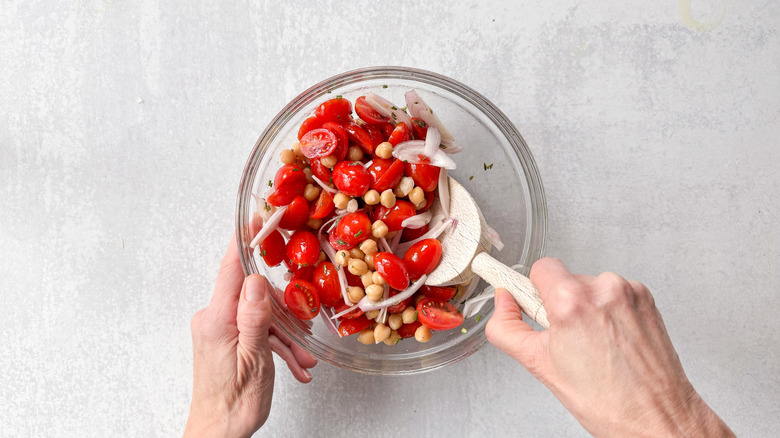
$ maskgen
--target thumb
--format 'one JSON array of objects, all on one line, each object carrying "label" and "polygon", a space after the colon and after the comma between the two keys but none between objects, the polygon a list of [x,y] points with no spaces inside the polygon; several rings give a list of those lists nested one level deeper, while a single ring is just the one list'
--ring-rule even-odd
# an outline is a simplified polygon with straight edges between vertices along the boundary
[{"label": "thumb", "polygon": [[256,274],[246,278],[244,282],[244,290],[238,306],[237,319],[237,327],[239,331],[238,343],[248,351],[257,355],[261,350],[269,348],[268,337],[269,328],[271,323],[271,307],[268,298],[268,292],[271,286],[263,276]]},{"label": "thumb", "polygon": [[538,368],[539,361],[544,358],[545,345],[547,336],[546,332],[536,332],[527,324],[523,322],[521,310],[515,300],[504,288],[496,289],[494,301],[495,310],[487,324],[485,331],[488,341],[505,353],[519,362],[535,375],[534,370]]}]

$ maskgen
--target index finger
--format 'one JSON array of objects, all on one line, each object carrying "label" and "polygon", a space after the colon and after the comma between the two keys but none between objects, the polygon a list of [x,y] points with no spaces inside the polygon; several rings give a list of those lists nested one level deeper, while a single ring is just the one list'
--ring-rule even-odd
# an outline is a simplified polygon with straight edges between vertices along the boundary
[{"label": "index finger", "polygon": [[226,253],[221,262],[213,294],[209,306],[214,307],[220,317],[229,318],[234,322],[236,315],[239,298],[243,284],[245,278],[238,251],[236,241],[234,236],[230,243]]},{"label": "index finger", "polygon": [[572,274],[561,260],[551,257],[545,257],[534,263],[531,269],[529,277],[539,291],[543,301],[548,304],[555,293],[562,290],[568,290],[569,287],[579,283],[578,279]]}]

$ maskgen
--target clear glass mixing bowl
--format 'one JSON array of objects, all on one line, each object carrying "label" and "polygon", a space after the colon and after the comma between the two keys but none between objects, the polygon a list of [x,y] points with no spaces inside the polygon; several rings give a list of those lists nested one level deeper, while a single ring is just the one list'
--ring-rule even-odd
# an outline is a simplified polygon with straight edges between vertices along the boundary
[{"label": "clear glass mixing bowl", "polygon": [[[250,155],[244,170],[238,194],[236,218],[238,244],[244,270],[247,275],[258,273],[265,275],[276,288],[284,290],[286,267],[267,268],[258,253],[248,246],[251,241],[250,224],[256,208],[252,193],[263,194],[280,165],[279,153],[296,141],[299,125],[323,101],[340,95],[354,103],[356,98],[368,92],[375,92],[393,102],[403,105],[403,93],[414,88],[435,112],[465,150],[453,156],[458,168],[448,173],[466,187],[478,203],[488,223],[498,231],[505,245],[502,251],[493,250],[491,254],[507,265],[519,264],[529,267],[542,256],[545,244],[547,211],[542,182],[530,150],[518,131],[502,112],[478,92],[454,80],[432,72],[402,67],[371,67],[343,73],[325,80],[304,91],[283,108],[261,135]],[[464,321],[465,334],[460,328],[436,333],[428,343],[419,343],[413,339],[406,339],[393,346],[360,344],[355,337],[339,338],[329,331],[319,316],[309,322],[302,322],[285,310],[278,294],[272,300],[274,319],[293,341],[318,358],[341,367],[359,372],[384,375],[415,374],[440,368],[469,356],[485,343],[484,327],[493,310],[492,302],[487,303],[478,316]],[[483,282],[478,291],[488,285]]]}]

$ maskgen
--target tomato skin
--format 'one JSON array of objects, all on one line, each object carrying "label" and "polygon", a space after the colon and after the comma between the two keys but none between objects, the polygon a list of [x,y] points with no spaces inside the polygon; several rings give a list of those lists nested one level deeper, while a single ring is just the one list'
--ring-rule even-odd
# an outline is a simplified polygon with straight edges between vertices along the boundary
[{"label": "tomato skin", "polygon": [[[411,303],[413,297],[410,296],[398,304],[392,305],[387,307],[387,311],[391,314],[395,314],[403,312]],[[398,294],[399,291],[391,288],[388,297],[392,297]]]},{"label": "tomato skin", "polygon": [[362,315],[352,319],[348,319],[341,321],[338,327],[338,332],[344,337],[352,335],[360,332],[370,327],[372,321],[367,319],[365,316]]},{"label": "tomato skin", "polygon": [[442,254],[442,247],[440,242],[435,239],[425,239],[411,246],[406,252],[403,257],[404,264],[411,279],[417,279],[432,272],[440,262]]},{"label": "tomato skin", "polygon": [[276,266],[283,262],[286,254],[285,249],[285,243],[284,238],[278,230],[274,230],[271,234],[262,241],[259,247],[261,256],[262,256],[264,261],[267,266],[272,267]]},{"label": "tomato skin", "polygon": [[422,324],[417,320],[413,322],[408,324],[404,324],[400,327],[399,327],[397,331],[402,338],[409,338],[414,337],[416,331]]},{"label": "tomato skin", "polygon": [[310,166],[312,170],[312,174],[325,183],[325,184],[329,184],[332,176],[331,170],[323,165],[319,160],[310,160]]},{"label": "tomato skin", "polygon": [[333,182],[339,190],[350,196],[357,197],[361,196],[367,192],[371,183],[371,178],[369,173],[363,166],[361,162],[349,161],[341,161],[333,168]]},{"label": "tomato skin", "polygon": [[319,313],[320,301],[315,288],[312,284],[307,281],[298,279],[292,279],[285,289],[284,296],[285,303],[290,311],[297,317],[304,320],[309,320],[315,317]]},{"label": "tomato skin", "polygon": [[330,131],[336,136],[337,140],[337,146],[332,153],[340,161],[344,159],[348,151],[348,137],[346,132],[340,124],[332,122],[327,122],[322,125],[322,128]]},{"label": "tomato skin", "polygon": [[339,220],[338,224],[331,232],[329,236],[329,241],[336,250],[348,250],[354,247],[371,236],[371,221],[365,213],[361,212],[349,213]]},{"label": "tomato skin", "polygon": [[388,252],[377,252],[374,256],[374,263],[376,270],[390,287],[399,290],[407,289],[410,281],[408,272],[402,260],[393,254]]},{"label": "tomato skin", "polygon": [[268,196],[267,201],[270,205],[279,206],[288,205],[295,197],[302,194],[307,183],[305,174],[299,166],[292,164],[288,164],[280,168],[276,173],[273,184],[274,192]]},{"label": "tomato skin", "polygon": [[447,301],[452,300],[457,293],[457,286],[442,286],[440,287],[423,285],[420,290],[420,291],[424,296],[436,299],[443,300]]},{"label": "tomato skin", "polygon": [[326,190],[322,190],[317,200],[311,205],[311,209],[310,216],[313,219],[322,219],[326,217],[334,210],[335,206],[332,195]]},{"label": "tomato skin", "polygon": [[355,104],[355,111],[358,117],[364,121],[370,124],[380,124],[388,122],[388,118],[382,115],[371,107],[366,100],[366,96],[361,96],[356,99]]},{"label": "tomato skin", "polygon": [[368,134],[372,143],[372,152],[380,143],[384,142],[385,137],[380,127],[373,125],[368,125],[364,128]]},{"label": "tomato skin", "polygon": [[411,132],[408,126],[403,122],[399,122],[389,136],[388,142],[395,146],[403,142],[411,140]]},{"label": "tomato skin", "polygon": [[365,153],[369,154],[373,154],[373,144],[372,139],[368,132],[364,129],[355,123],[348,123],[343,125],[348,135],[349,139],[359,146]]},{"label": "tomato skin", "polygon": [[351,120],[352,109],[349,100],[338,97],[337,98],[331,99],[324,102],[315,110],[315,117],[317,117],[324,122],[328,122],[345,123]]},{"label": "tomato skin", "polygon": [[[337,319],[341,320],[347,320],[351,319],[358,318],[363,315],[363,311],[359,307]],[[333,308],[336,314],[340,313],[353,306],[352,305],[348,305],[341,299],[338,304]]]},{"label": "tomato skin", "polygon": [[372,218],[374,221],[381,220],[387,225],[389,231],[398,231],[402,229],[401,223],[409,217],[416,215],[417,213],[413,204],[405,200],[399,199],[393,207],[389,209],[381,205],[373,210],[372,214]]},{"label": "tomato skin", "polygon": [[427,224],[417,229],[409,228],[404,228],[402,233],[401,242],[406,242],[414,240],[420,237],[429,231],[429,225]]},{"label": "tomato skin", "polygon": [[327,306],[332,307],[336,305],[341,297],[340,288],[340,283],[335,266],[331,262],[325,261],[315,266],[313,274],[312,283],[318,292],[321,303]]},{"label": "tomato skin", "polygon": [[371,187],[381,193],[386,190],[394,188],[400,181],[404,173],[404,164],[401,160],[395,159],[390,159],[374,158],[371,165],[367,169],[371,179]]},{"label": "tomato skin", "polygon": [[[387,137],[389,142],[389,137],[391,136],[393,131],[394,131],[395,127],[396,126],[391,123],[384,123],[380,125],[378,125],[382,131],[386,139]],[[404,122],[399,122],[400,125]]]},{"label": "tomato skin", "polygon": [[303,196],[298,195],[290,202],[279,223],[279,227],[288,230],[294,230],[301,229],[307,223],[309,216],[309,204]]},{"label": "tomato skin", "polygon": [[419,164],[405,163],[405,174],[413,179],[416,186],[419,186],[424,192],[430,192],[436,189],[438,183],[440,168],[432,165],[420,163]]},{"label": "tomato skin", "polygon": [[307,158],[312,159],[324,157],[333,154],[339,144],[337,137],[331,130],[320,128],[307,132],[300,140],[300,149],[302,154]]},{"label": "tomato skin", "polygon": [[460,326],[463,321],[463,315],[459,313],[455,307],[447,301],[439,299],[426,297],[420,300],[417,305],[417,317],[420,322],[431,330],[448,330]]},{"label": "tomato skin", "polygon": [[426,138],[428,125],[425,121],[419,118],[415,118],[411,118],[412,124],[411,128],[415,139],[420,140],[425,140]]},{"label": "tomato skin", "polygon": [[318,239],[312,232],[304,230],[298,230],[291,236],[286,249],[287,256],[292,263],[302,266],[314,265],[319,258],[320,246]]},{"label": "tomato skin", "polygon": [[426,203],[422,207],[417,210],[417,214],[423,213],[424,212],[431,208],[433,204],[433,202],[436,191],[434,190],[435,191],[425,192],[424,193]]},{"label": "tomato skin", "polygon": [[363,287],[362,281],[359,276],[352,274],[348,269],[344,269],[344,271],[348,286]]},{"label": "tomato skin", "polygon": [[310,265],[308,266],[301,266],[297,270],[293,272],[291,279],[295,279],[304,280],[312,284],[315,266]]},{"label": "tomato skin", "polygon": [[304,135],[308,132],[312,130],[317,129],[321,127],[324,121],[319,118],[315,116],[310,116],[302,122],[298,132],[297,139],[301,140]]}]

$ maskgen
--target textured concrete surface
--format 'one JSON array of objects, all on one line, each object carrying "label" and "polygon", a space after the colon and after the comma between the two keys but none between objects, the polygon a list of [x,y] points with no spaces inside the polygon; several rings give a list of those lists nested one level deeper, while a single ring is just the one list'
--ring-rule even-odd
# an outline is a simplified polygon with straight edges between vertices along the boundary
[{"label": "textured concrete surface", "polygon": [[[0,436],[176,436],[183,430],[192,385],[189,317],[208,300],[220,258],[232,232],[236,189],[245,160],[260,132],[282,106],[304,88],[332,74],[369,65],[404,65],[438,71],[470,85],[491,99],[516,123],[533,150],[544,180],[549,210],[548,254],[563,258],[574,271],[595,273],[609,269],[646,282],[653,291],[689,377],[708,402],[741,436],[775,436],[780,425],[780,318],[780,198],[780,3],[772,1],[694,0],[690,18],[680,14],[677,1],[553,2],[454,1],[446,7],[422,2],[158,2],[58,2],[2,0],[0,10]],[[441,371],[405,379],[360,376],[320,363],[309,386],[299,385],[286,370],[278,371],[274,404],[261,436],[588,436],[578,423],[524,370],[490,346],[470,358]]]}]

